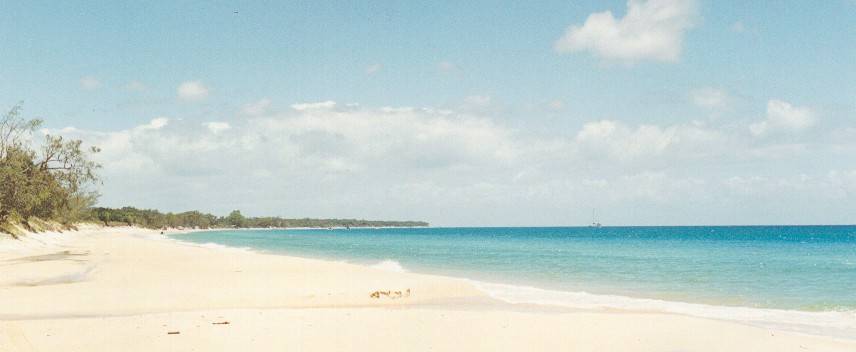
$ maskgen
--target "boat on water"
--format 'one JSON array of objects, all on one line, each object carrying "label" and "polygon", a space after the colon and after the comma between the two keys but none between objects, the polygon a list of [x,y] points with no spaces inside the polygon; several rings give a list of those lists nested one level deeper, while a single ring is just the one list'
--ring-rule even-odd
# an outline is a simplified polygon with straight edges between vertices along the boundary
[{"label": "boat on water", "polygon": [[594,208],[592,211],[592,221],[589,227],[594,228],[598,228],[602,227],[602,225],[597,219]]}]

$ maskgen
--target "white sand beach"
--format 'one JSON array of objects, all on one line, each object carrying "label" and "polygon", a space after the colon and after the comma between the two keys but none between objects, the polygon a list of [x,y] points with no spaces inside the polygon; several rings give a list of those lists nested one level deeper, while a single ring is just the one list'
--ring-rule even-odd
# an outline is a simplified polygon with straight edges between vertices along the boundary
[{"label": "white sand beach", "polygon": [[856,351],[856,341],[773,330],[727,322],[655,312],[577,311],[517,306],[494,301],[465,280],[410,273],[400,273],[351,264],[255,253],[243,250],[190,245],[167,239],[154,231],[131,228],[86,228],[71,233],[34,235],[21,241],[0,238],[0,351],[291,351],[494,351],[501,350],[552,351],[557,350],[596,351]]}]

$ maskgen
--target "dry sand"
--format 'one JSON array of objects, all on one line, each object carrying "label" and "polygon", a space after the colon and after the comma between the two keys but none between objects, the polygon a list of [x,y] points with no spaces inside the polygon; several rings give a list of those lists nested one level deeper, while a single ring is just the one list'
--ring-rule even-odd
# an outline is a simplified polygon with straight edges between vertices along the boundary
[{"label": "dry sand", "polygon": [[576,312],[545,307],[533,309],[494,302],[464,280],[408,273],[398,273],[350,264],[253,253],[241,250],[195,246],[164,239],[154,231],[126,228],[87,228],[73,233],[33,235],[24,241],[0,239],[0,351],[474,351],[520,350],[629,351],[856,351],[856,341],[798,334],[686,316],[646,312]]}]

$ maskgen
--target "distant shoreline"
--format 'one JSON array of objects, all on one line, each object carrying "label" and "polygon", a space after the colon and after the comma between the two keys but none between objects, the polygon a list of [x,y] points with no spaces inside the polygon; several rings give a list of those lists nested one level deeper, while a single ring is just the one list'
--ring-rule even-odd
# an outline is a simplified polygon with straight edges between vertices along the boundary
[{"label": "distant shoreline", "polygon": [[[186,229],[170,228],[163,230],[165,235],[174,235],[187,234],[197,232],[226,231],[253,231],[276,230],[336,230],[359,229],[396,229],[419,228],[433,228],[430,226],[354,226],[350,227],[272,227],[258,228],[254,227],[242,228],[226,228]],[[105,228],[110,228],[113,226],[108,226]]]}]

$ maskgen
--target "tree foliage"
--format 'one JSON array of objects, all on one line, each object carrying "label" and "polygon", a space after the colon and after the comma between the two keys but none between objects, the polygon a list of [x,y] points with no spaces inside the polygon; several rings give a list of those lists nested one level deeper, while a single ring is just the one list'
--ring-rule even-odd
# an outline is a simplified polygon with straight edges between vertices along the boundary
[{"label": "tree foliage", "polygon": [[101,166],[90,159],[92,154],[100,151],[95,147],[85,150],[80,140],[66,140],[59,136],[45,136],[45,140],[40,148],[34,148],[31,143],[37,129],[43,124],[39,119],[27,120],[20,116],[21,107],[19,103],[0,118],[0,223],[12,220],[20,220],[25,222],[32,217],[55,220],[65,223],[71,223],[77,220],[84,210],[94,204],[98,194],[88,188],[99,180],[95,172]]},{"label": "tree foliage", "polygon": [[240,210],[234,210],[228,215],[227,219],[226,219],[229,225],[240,228],[245,226],[247,222],[246,218],[241,214]]},{"label": "tree foliage", "polygon": [[38,119],[26,120],[20,117],[22,103],[19,103],[10,109],[0,120],[0,159],[4,159],[10,150],[21,149],[27,144],[31,135],[37,128],[41,126],[42,121]]}]

